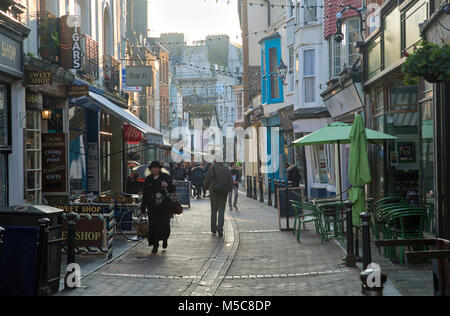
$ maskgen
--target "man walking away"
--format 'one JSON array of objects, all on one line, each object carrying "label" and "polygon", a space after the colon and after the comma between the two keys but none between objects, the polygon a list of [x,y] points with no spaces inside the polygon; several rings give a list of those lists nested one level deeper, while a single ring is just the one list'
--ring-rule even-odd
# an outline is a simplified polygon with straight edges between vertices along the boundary
[{"label": "man walking away", "polygon": [[[238,210],[237,204],[239,191],[240,173],[235,164],[233,163],[231,167],[231,172],[233,183],[232,189],[229,193],[228,202],[230,211],[232,211],[234,206],[234,209]],[[232,203],[233,197],[234,194],[234,203]]]},{"label": "man walking away", "polygon": [[224,216],[227,196],[233,185],[232,175],[230,169],[221,162],[215,162],[214,165],[210,166],[207,173],[205,181],[205,186],[210,191],[211,209],[211,232],[214,234],[218,233],[219,237],[223,237]]}]

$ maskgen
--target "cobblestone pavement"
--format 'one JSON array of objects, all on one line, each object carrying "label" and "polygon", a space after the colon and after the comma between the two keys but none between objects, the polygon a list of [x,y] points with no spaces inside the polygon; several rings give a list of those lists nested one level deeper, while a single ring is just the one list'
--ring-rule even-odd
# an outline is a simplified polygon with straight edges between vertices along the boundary
[{"label": "cobblestone pavement", "polygon": [[224,239],[210,234],[210,219],[209,200],[194,201],[184,214],[172,222],[172,232],[168,249],[153,255],[145,240],[121,256],[98,270],[81,279],[81,288],[74,290],[61,292],[57,295],[92,295],[96,296],[117,295],[174,295],[178,296],[219,295],[241,296],[264,295],[360,295],[359,270],[346,268],[342,264],[343,251],[334,241],[322,244],[312,228],[302,232],[302,243],[298,244],[290,231],[279,231],[276,210],[257,201],[248,199],[241,193],[238,211],[227,211],[226,215]]}]

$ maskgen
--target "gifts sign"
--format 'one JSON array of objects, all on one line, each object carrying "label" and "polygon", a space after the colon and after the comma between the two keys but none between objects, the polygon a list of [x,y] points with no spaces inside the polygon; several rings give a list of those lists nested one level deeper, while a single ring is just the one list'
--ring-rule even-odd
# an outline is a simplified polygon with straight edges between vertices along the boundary
[{"label": "gifts sign", "polygon": [[42,180],[43,192],[66,192],[66,135],[63,133],[48,133],[46,134],[42,134]]}]

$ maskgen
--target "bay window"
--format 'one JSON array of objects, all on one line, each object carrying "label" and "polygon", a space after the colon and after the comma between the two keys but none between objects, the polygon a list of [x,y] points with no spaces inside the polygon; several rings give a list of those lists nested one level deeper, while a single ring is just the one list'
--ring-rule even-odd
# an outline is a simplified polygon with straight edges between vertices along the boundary
[{"label": "bay window", "polygon": [[303,78],[304,86],[303,84],[304,96],[304,103],[312,103],[316,102],[315,97],[315,51],[314,49],[304,50],[304,65],[303,69],[304,69]]},{"label": "bay window", "polygon": [[289,58],[288,77],[288,91],[291,92],[294,90],[294,62],[295,64],[294,57],[294,49],[295,48],[291,47],[289,49]]}]

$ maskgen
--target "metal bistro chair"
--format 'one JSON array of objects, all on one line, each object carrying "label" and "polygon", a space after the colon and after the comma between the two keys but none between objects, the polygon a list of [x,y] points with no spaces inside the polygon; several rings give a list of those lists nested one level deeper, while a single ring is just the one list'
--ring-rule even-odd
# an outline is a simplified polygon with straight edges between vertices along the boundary
[{"label": "metal bistro chair", "polygon": [[333,238],[340,239],[344,241],[345,236],[344,231],[345,216],[343,216],[345,207],[343,203],[326,203],[322,204],[319,204],[318,208],[319,214],[321,218],[321,238],[322,236],[321,242],[326,241]]},{"label": "metal bistro chair", "polygon": [[[425,209],[417,207],[413,208],[401,208],[390,211],[390,219],[388,223],[390,239],[423,239],[424,226],[426,219],[427,214]],[[400,246],[399,257],[399,261],[402,265],[404,261],[404,246]],[[392,247],[391,259],[396,260],[396,247]]]},{"label": "metal bistro chair", "polygon": [[321,229],[320,215],[317,207],[313,204],[295,201],[294,199],[289,202],[291,202],[295,212],[295,218],[293,230],[293,234],[296,234],[297,242],[300,242],[301,226],[309,222],[314,222],[315,226],[316,233],[320,233]]}]

